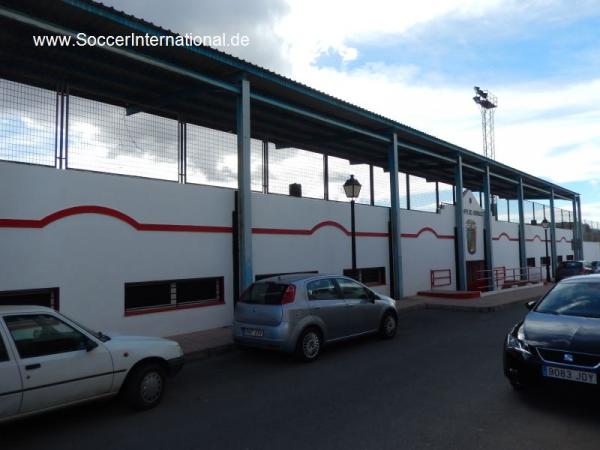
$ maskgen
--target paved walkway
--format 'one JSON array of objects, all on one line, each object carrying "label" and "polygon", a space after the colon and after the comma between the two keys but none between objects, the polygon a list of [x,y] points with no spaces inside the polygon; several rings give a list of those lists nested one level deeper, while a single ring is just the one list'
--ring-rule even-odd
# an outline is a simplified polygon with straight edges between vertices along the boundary
[{"label": "paved walkway", "polygon": [[[551,288],[553,284],[541,284],[530,286],[507,289],[497,292],[484,294],[481,298],[473,299],[453,299],[413,296],[404,298],[396,303],[399,313],[424,309],[440,309],[464,311],[490,312],[500,310],[516,303],[523,303],[530,300],[539,298]],[[232,350],[234,346],[232,338],[231,327],[224,327],[169,337],[180,343],[188,360],[203,359]]]}]

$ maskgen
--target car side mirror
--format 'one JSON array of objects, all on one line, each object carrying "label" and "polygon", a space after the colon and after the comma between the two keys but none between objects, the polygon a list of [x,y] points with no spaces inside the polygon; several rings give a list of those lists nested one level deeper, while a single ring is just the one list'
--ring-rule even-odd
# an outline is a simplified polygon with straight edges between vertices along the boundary
[{"label": "car side mirror", "polygon": [[534,307],[536,303],[536,301],[530,301],[526,303],[525,306],[528,310],[532,310],[533,306]]},{"label": "car side mirror", "polygon": [[97,343],[90,339],[85,339],[84,343],[84,347],[87,352],[89,352],[95,349],[98,345]]},{"label": "car side mirror", "polygon": [[369,298],[373,303],[380,298],[377,294],[371,291],[370,290],[370,294]]}]

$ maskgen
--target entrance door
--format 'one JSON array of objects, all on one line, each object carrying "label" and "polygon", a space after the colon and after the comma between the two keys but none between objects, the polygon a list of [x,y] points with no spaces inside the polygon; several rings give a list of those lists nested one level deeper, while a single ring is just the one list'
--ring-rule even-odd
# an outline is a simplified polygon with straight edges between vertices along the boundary
[{"label": "entrance door", "polygon": [[483,291],[487,290],[487,283],[486,275],[483,271],[485,268],[485,263],[483,259],[479,261],[466,261],[467,277],[467,289],[471,291]]}]

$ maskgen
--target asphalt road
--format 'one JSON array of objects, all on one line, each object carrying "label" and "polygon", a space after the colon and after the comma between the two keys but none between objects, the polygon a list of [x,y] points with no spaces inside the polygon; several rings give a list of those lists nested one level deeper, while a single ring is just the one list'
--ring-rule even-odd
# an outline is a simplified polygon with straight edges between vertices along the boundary
[{"label": "asphalt road", "polygon": [[521,305],[495,313],[478,313],[439,311],[417,311],[401,315],[399,335],[392,341],[381,341],[374,337],[332,346],[313,364],[302,364],[281,355],[256,351],[236,352],[189,364],[172,382],[162,405],[150,412],[134,413],[117,401],[105,401],[34,418],[0,427],[0,447],[4,449],[118,450],[135,449],[402,449],[423,448],[490,449],[600,449],[600,398],[585,391],[542,389],[525,396],[514,393],[501,373],[501,345],[506,332],[526,311]]}]

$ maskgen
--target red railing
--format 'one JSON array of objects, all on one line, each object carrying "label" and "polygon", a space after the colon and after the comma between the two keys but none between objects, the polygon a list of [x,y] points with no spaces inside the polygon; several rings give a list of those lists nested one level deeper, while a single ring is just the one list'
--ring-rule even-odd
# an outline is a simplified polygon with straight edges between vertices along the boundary
[{"label": "red railing", "polygon": [[430,283],[431,289],[448,286],[452,285],[451,270],[449,269],[435,269],[430,271]]},{"label": "red railing", "polygon": [[529,284],[543,281],[543,267],[527,267],[513,268],[499,267],[491,270],[483,270],[477,271],[477,289],[485,291],[494,289],[501,289]]}]

